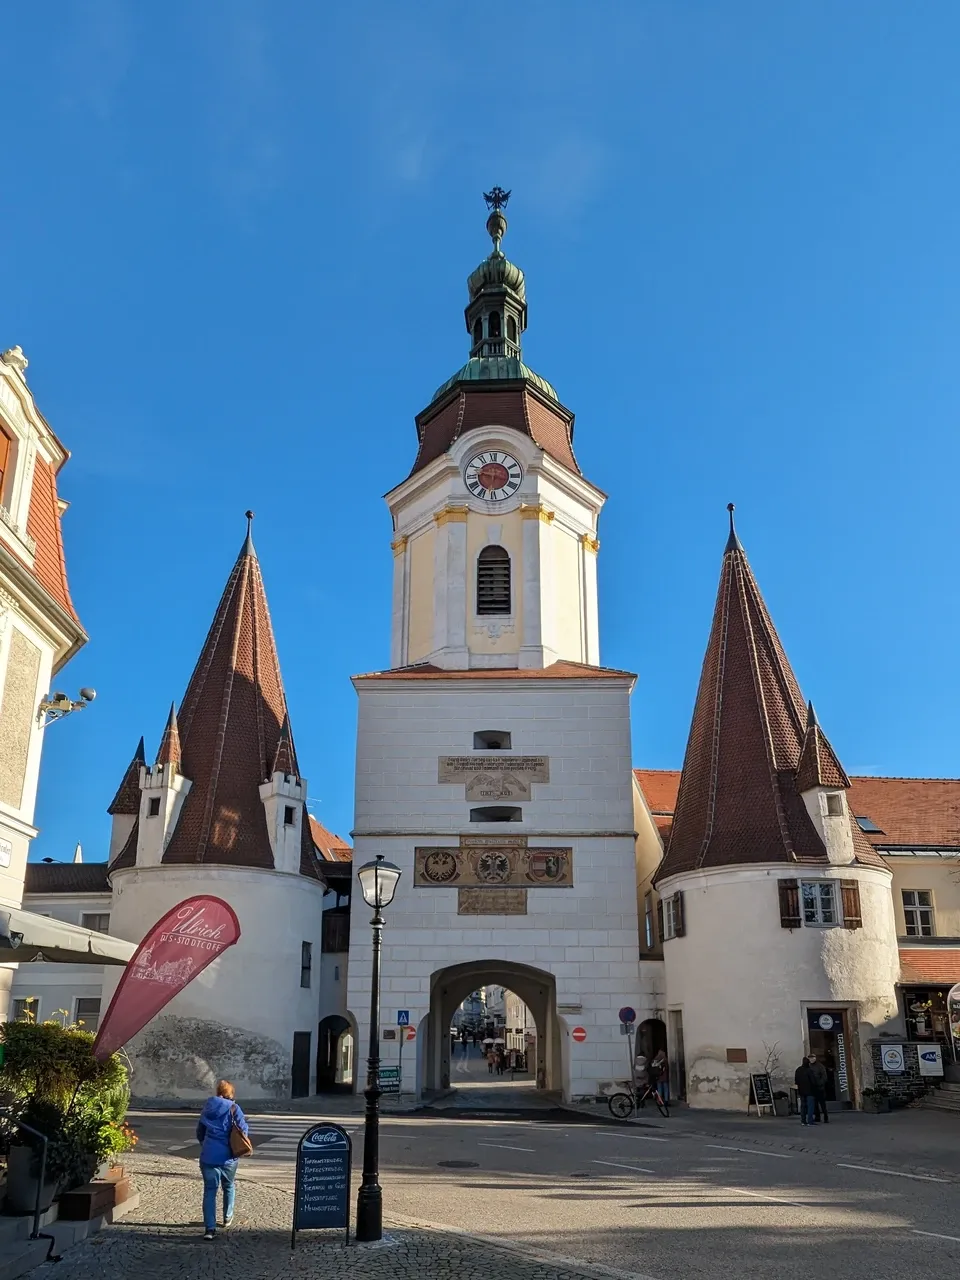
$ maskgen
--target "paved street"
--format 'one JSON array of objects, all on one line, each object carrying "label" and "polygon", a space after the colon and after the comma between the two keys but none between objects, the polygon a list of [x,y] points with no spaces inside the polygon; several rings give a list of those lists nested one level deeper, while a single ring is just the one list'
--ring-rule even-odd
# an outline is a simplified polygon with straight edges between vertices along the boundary
[{"label": "paved street", "polygon": [[[917,1271],[929,1277],[954,1276],[960,1261],[960,1231],[955,1210],[960,1183],[960,1118],[920,1110],[884,1116],[839,1115],[828,1128],[801,1129],[797,1122],[689,1112],[622,1125],[556,1108],[537,1111],[522,1087],[479,1079],[443,1109],[384,1118],[381,1167],[386,1213],[393,1242],[383,1249],[337,1253],[339,1246],[307,1235],[291,1261],[287,1242],[296,1140],[317,1114],[254,1115],[255,1156],[244,1163],[235,1233],[204,1247],[198,1240],[199,1183],[191,1115],[136,1116],[143,1154],[131,1162],[144,1198],[140,1216],[66,1258],[55,1271],[60,1280],[135,1273],[144,1280],[180,1275],[279,1277],[307,1274],[327,1254],[338,1272],[359,1276],[475,1274],[516,1277],[618,1275],[658,1280],[676,1277],[807,1277],[831,1271],[877,1280]],[[359,1137],[361,1118],[351,1114],[341,1121]]]}]

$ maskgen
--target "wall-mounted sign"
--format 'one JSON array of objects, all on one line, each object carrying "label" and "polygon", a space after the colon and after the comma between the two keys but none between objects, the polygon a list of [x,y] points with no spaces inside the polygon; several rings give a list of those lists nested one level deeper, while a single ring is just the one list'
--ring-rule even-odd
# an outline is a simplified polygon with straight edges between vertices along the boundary
[{"label": "wall-mounted sign", "polygon": [[571,1033],[573,1040],[579,1043],[585,1042],[587,1039],[587,1033],[585,1028],[580,1026],[573,1028]]},{"label": "wall-mounted sign", "polygon": [[465,783],[465,799],[475,801],[517,800],[526,801],[532,798],[531,786],[532,782],[545,783],[549,781],[549,758],[544,756],[445,756],[438,759],[438,782],[443,783]]},{"label": "wall-mounted sign", "polygon": [[523,888],[493,888],[466,887],[458,889],[458,915],[527,915],[527,891]]},{"label": "wall-mounted sign", "polygon": [[11,863],[13,848],[11,841],[4,839],[0,839],[0,868],[5,868],[10,867]]},{"label": "wall-mounted sign", "polygon": [[887,1074],[899,1074],[904,1072],[905,1068],[904,1049],[902,1045],[884,1045],[881,1050],[881,1061],[883,1069]]},{"label": "wall-mounted sign", "polygon": [[940,1045],[934,1046],[923,1046],[918,1050],[919,1072],[921,1077],[927,1076],[942,1077],[944,1073],[942,1058],[942,1050]]},{"label": "wall-mounted sign", "polygon": [[526,836],[504,837],[461,837],[460,847],[415,847],[415,885],[422,887],[571,887],[573,883],[572,868],[573,848],[557,847],[528,848]]}]

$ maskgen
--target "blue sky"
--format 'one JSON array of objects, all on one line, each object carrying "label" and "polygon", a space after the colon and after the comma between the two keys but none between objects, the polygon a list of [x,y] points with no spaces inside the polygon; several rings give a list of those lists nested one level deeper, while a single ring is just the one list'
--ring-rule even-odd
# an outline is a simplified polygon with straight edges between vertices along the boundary
[{"label": "blue sky", "polygon": [[960,287],[958,9],[955,3],[639,0],[590,6],[555,0],[485,10],[450,3],[317,5],[301,0],[62,1],[57,7],[20,5],[5,18],[9,42],[1,93],[7,150],[0,346],[23,345],[37,402],[74,455],[61,478],[71,589],[92,641],[57,683],[98,687],[97,705],[48,731],[34,857],[106,856],[107,806],[141,731],[155,751],[170,698],[180,699],[252,508],[299,751],[316,815],[343,834],[351,829],[355,700],[348,675],[389,663],[390,525],[382,495],[407,473],[415,453],[414,415],[466,356],[465,277],[488,251],[481,192],[496,183],[513,189],[505,251],[526,270],[530,313],[524,356],[577,414],[576,445],[583,471],[611,496],[600,526],[602,661],[639,673],[634,703],[635,763],[670,768],[681,763],[726,533],[725,503],[737,502],[739,530],[801,683],[850,772],[960,774],[957,562]]}]

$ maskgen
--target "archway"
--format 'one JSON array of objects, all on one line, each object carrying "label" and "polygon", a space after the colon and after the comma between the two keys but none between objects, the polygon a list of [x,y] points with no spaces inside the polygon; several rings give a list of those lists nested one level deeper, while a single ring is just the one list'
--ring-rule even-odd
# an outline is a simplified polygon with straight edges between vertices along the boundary
[{"label": "archway", "polygon": [[663,1020],[656,1018],[645,1020],[639,1024],[636,1033],[635,1053],[637,1057],[643,1056],[647,1061],[651,1060],[659,1050],[667,1051],[667,1030]]},{"label": "archway", "polygon": [[430,1008],[418,1058],[418,1088],[420,1093],[435,1093],[450,1088],[452,1079],[450,1029],[455,1011],[472,992],[487,986],[501,986],[514,993],[528,1008],[536,1026],[538,1058],[536,1088],[567,1093],[562,1062],[560,1029],[556,1007],[556,984],[553,975],[526,965],[495,959],[453,965],[431,974]]},{"label": "archway", "polygon": [[355,1038],[353,1026],[348,1019],[340,1015],[329,1015],[319,1022],[318,1033],[316,1075],[316,1093],[352,1093],[355,1064]]}]

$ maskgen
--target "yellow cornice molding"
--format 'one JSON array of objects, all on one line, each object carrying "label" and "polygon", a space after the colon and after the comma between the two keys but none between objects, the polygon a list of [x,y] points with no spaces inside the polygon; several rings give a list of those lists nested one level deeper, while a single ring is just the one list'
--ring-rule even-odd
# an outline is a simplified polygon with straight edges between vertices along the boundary
[{"label": "yellow cornice molding", "polygon": [[437,525],[441,527],[449,522],[467,522],[469,508],[465,505],[450,505],[435,513],[433,517]]},{"label": "yellow cornice molding", "polygon": [[539,519],[545,523],[549,523],[553,522],[556,513],[547,509],[541,504],[521,504],[519,508],[521,519]]},{"label": "yellow cornice molding", "polygon": [[401,555],[405,550],[408,540],[406,535],[399,536],[390,544],[395,556]]},{"label": "yellow cornice molding", "polygon": [[580,540],[585,550],[591,551],[595,554],[599,552],[600,543],[598,539],[588,534],[582,534]]}]

